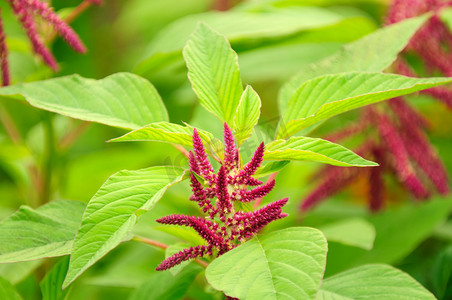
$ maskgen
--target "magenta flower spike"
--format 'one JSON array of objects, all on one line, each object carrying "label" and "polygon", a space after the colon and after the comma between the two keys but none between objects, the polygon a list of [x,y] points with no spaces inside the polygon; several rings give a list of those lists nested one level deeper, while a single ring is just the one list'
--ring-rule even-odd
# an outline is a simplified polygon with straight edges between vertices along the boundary
[{"label": "magenta flower spike", "polygon": [[[320,183],[305,199],[301,206],[302,211],[311,208],[326,198],[340,191],[360,177],[367,178],[368,201],[370,211],[378,211],[384,207],[386,198],[384,192],[386,174],[394,175],[404,189],[418,199],[424,199],[430,196],[434,189],[442,195],[450,194],[449,177],[443,163],[428,140],[425,130],[429,129],[429,122],[418,112],[402,98],[398,97],[381,104],[361,110],[361,117],[357,122],[327,135],[326,139],[337,142],[363,133],[367,136],[371,136],[375,141],[365,140],[368,145],[356,152],[368,159],[376,161],[380,166],[352,171],[347,168],[328,167],[319,172]],[[404,52],[409,52],[417,55],[427,75],[434,75],[439,72],[447,76],[452,76],[452,34],[440,18],[439,13],[443,8],[452,6],[452,1],[436,0],[394,0],[389,10],[386,20],[387,25],[394,23],[429,12],[433,13],[432,17],[412,38]],[[452,87],[434,87],[419,92],[431,96],[439,100],[448,107],[452,109]],[[394,69],[400,74],[410,77],[420,77],[404,58],[403,53],[394,64]]]},{"label": "magenta flower spike", "polygon": [[1,9],[0,12],[0,60],[2,79],[3,86],[6,86],[10,84],[10,79],[8,63],[8,52],[6,43],[5,38],[6,38],[5,33],[3,27],[3,23],[1,17]]},{"label": "magenta flower spike", "polygon": [[[173,215],[161,218],[156,221],[162,224],[192,227],[208,244],[185,249],[164,260],[155,270],[166,270],[184,261],[205,256],[219,256],[231,250],[254,236],[270,222],[283,218],[287,215],[282,212],[282,207],[288,202],[287,198],[273,202],[260,209],[249,212],[243,211],[237,208],[236,202],[249,202],[266,195],[272,190],[275,184],[274,180],[262,185],[262,182],[251,177],[262,162],[264,147],[263,143],[259,146],[250,162],[240,169],[238,162],[238,150],[235,145],[235,140],[229,127],[225,124],[224,132],[225,156],[216,175],[208,159],[199,135],[198,131],[194,128],[193,139],[194,153],[189,151],[189,164],[191,172],[190,180],[193,193],[189,200],[196,201],[204,214],[205,218],[182,215]],[[247,186],[259,186],[249,190]]]},{"label": "magenta flower spike", "polygon": [[[38,17],[50,24],[67,43],[76,51],[82,53],[86,53],[86,48],[78,36],[67,23],[60,18],[46,2],[39,0],[6,0],[11,7],[13,12],[17,17],[30,41],[33,51],[42,58],[43,61],[56,72],[58,69],[58,65],[53,55],[38,32],[37,22],[34,18]],[[0,24],[0,61],[2,72],[2,81],[3,85],[9,85],[10,79],[7,57],[7,49],[3,27]],[[96,4],[100,4],[101,0],[84,0]]]},{"label": "magenta flower spike", "polygon": [[40,15],[43,19],[50,23],[57,31],[75,51],[82,53],[86,53],[86,48],[76,33],[63,21],[61,19],[48,5],[47,3],[36,0],[27,0],[26,2],[28,5],[28,9],[36,14]]}]

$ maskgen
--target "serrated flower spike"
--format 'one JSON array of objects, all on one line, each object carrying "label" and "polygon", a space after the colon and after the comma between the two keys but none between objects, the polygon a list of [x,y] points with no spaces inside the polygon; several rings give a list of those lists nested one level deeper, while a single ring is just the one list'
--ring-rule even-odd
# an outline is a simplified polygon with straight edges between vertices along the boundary
[{"label": "serrated flower spike", "polygon": [[[12,11],[17,17],[30,41],[33,51],[42,58],[43,61],[55,71],[58,71],[58,65],[53,55],[45,43],[42,37],[39,33],[37,19],[38,17],[52,26],[65,41],[76,51],[82,53],[86,53],[86,48],[78,36],[67,23],[60,18],[46,2],[39,0],[6,0],[11,7]],[[9,70],[7,62],[7,50],[3,28],[0,28],[0,54],[2,73],[2,79],[3,85],[8,85],[10,80],[9,77]],[[100,0],[84,0],[96,4],[100,4]]]},{"label": "serrated flower spike", "polygon": [[169,225],[187,226],[192,228],[205,240],[206,244],[188,248],[181,251],[164,260],[155,270],[165,270],[193,258],[208,256],[217,257],[231,250],[254,236],[269,223],[287,216],[282,210],[288,199],[282,199],[269,204],[260,209],[253,211],[245,211],[241,208],[243,202],[250,202],[266,195],[272,190],[275,184],[274,179],[265,184],[252,177],[262,161],[264,152],[264,144],[259,145],[251,161],[242,168],[240,168],[238,150],[233,135],[229,127],[225,123],[224,130],[225,156],[216,175],[207,157],[206,152],[198,131],[194,128],[193,137],[193,152],[189,151],[190,180],[193,193],[189,200],[196,201],[205,215],[204,218],[184,215],[172,215],[158,219],[158,223]]}]

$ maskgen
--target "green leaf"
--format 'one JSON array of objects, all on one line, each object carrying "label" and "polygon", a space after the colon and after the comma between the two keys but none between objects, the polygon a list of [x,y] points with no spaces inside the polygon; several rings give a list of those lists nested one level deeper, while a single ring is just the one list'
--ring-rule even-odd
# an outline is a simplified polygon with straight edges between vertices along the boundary
[{"label": "green leaf", "polygon": [[21,84],[0,88],[0,95],[18,99],[26,99],[32,106],[57,113],[77,119],[96,122],[112,126],[130,129],[138,128],[153,122],[164,121],[168,120],[168,115],[165,107],[158,93],[152,84],[145,79],[131,73],[117,73],[100,80],[88,79],[77,75],[73,75],[34,82]]},{"label": "green leaf", "polygon": [[343,244],[362,248],[368,250],[372,250],[376,234],[375,228],[372,224],[367,221],[363,219],[345,219],[347,220],[342,220],[329,224],[319,227],[329,242],[331,241],[338,242]]},{"label": "green leaf", "polygon": [[263,12],[248,12],[230,11],[222,12],[212,11],[200,14],[193,15],[182,18],[170,24],[159,33],[149,46],[150,50],[145,59],[137,65],[135,72],[142,75],[146,75],[151,72],[161,69],[166,64],[172,62],[178,57],[180,52],[187,40],[190,34],[196,27],[199,22],[204,22],[215,30],[224,34],[231,42],[238,42],[249,39],[279,38],[287,36],[304,30],[308,30],[334,24],[342,20],[341,16],[326,9],[313,7],[297,8],[293,7],[290,9],[280,9]]},{"label": "green leaf", "polygon": [[259,177],[263,177],[274,173],[279,171],[285,167],[286,165],[290,163],[290,161],[286,161],[285,160],[281,161],[272,161],[265,164],[258,168],[254,174],[254,177],[259,178]]},{"label": "green leaf", "polygon": [[253,130],[259,119],[260,114],[261,102],[259,95],[254,91],[251,86],[247,86],[240,99],[233,121],[233,129],[235,133],[235,137],[239,146],[247,139],[250,137]]},{"label": "green leaf", "polygon": [[341,49],[345,43],[349,43],[358,39],[378,29],[374,21],[364,16],[359,16],[355,17],[348,17],[334,24],[304,32],[277,44],[273,43],[259,47],[254,47],[244,51],[239,51],[239,62],[242,78],[246,82],[264,81],[268,80],[287,81],[300,71],[313,63],[330,56]]},{"label": "green leaf", "polygon": [[327,244],[325,237],[319,230],[312,228],[295,227],[281,230],[262,236],[258,236],[221,256],[212,262],[206,270],[206,277],[208,281],[214,288],[222,291],[229,296],[241,299],[314,299],[321,283],[326,262]]},{"label": "green leaf", "polygon": [[192,34],[183,50],[183,54],[189,71],[188,76],[192,84],[193,89],[197,95],[201,104],[210,112],[217,116],[220,120],[225,121],[231,125],[243,91],[240,75],[237,56],[230,46],[228,40],[223,36],[213,30],[203,23],[200,23]]},{"label": "green leaf", "polygon": [[447,26],[450,32],[451,30],[452,32],[452,8],[448,7],[444,7],[440,12],[440,15],[441,19]]},{"label": "green leaf", "polygon": [[188,242],[193,246],[200,245],[202,245],[206,243],[193,228],[189,227],[173,226],[165,225],[167,226],[160,226],[152,227],[155,229],[169,234],[179,238]]},{"label": "green leaf", "polygon": [[169,300],[175,300],[182,299],[195,278],[202,268],[192,263],[191,263],[175,276],[173,276],[169,271],[161,272],[157,272],[147,281],[134,292],[128,300],[146,300],[150,299]]},{"label": "green leaf", "polygon": [[[154,141],[178,144],[192,148],[192,144],[193,128],[167,122],[159,122],[155,123],[152,123],[144,127],[137,129],[117,138],[109,140],[113,142],[132,141]],[[206,145],[211,144],[214,139],[213,135],[209,132],[203,130],[197,129],[200,136]]]},{"label": "green leaf", "polygon": [[295,76],[281,88],[279,96],[279,105],[281,113],[285,112],[288,103],[299,86],[306,81],[322,75],[356,71],[369,72],[379,72],[390,66],[397,57],[398,53],[402,51],[414,34],[426,20],[427,16],[420,16],[420,17],[409,19],[380,29],[358,40],[344,46],[341,50],[319,62],[310,65],[300,70],[296,76]]},{"label": "green leaf", "polygon": [[277,138],[288,138],[302,129],[321,121],[342,113],[364,106],[436,86],[447,83],[452,82],[452,78],[412,78],[393,74],[373,73],[352,72],[339,74],[327,75],[310,80],[301,85],[292,96],[288,104],[287,109],[283,115],[278,127]]},{"label": "green leaf", "polygon": [[82,222],[74,241],[68,273],[64,282],[64,287],[66,287],[92,265],[120,243],[133,228],[137,220],[136,211],[142,209],[151,209],[163,195],[168,187],[182,180],[184,173],[184,169],[169,166],[167,167],[155,167],[134,171],[121,171],[114,174],[106,181],[90,201],[83,215]]},{"label": "green leaf", "polygon": [[376,236],[373,249],[369,251],[362,249],[334,243],[329,243],[329,249],[327,274],[333,274],[357,266],[370,263],[383,263],[392,264],[399,261],[410,253],[424,240],[431,235],[435,228],[445,220],[449,214],[452,204],[452,198],[445,199],[440,197],[435,197],[429,202],[389,209],[387,211],[374,215],[368,219],[374,226],[376,230]]},{"label": "green leaf", "polygon": [[433,264],[431,274],[431,279],[433,287],[433,290],[438,299],[445,299],[448,297],[444,297],[448,287],[448,283],[452,275],[452,244],[443,249],[436,257]]},{"label": "green leaf", "polygon": [[387,265],[377,265],[367,265],[346,271],[326,279],[323,283],[317,298],[319,300],[344,300],[348,299],[361,300],[379,300],[383,299],[400,300],[410,299],[414,300],[419,299],[419,300],[436,299],[433,295],[420,284],[406,273]]},{"label": "green leaf", "polygon": [[288,160],[315,161],[340,166],[357,166],[361,167],[368,166],[377,166],[378,164],[364,159],[350,150],[342,146],[320,138],[298,137],[292,137],[287,140],[276,140],[266,146],[264,157],[264,160]]},{"label": "green leaf", "polygon": [[41,290],[42,296],[42,300],[64,300],[69,291],[69,289],[62,290],[62,285],[68,269],[69,261],[69,257],[65,257],[60,261],[48,272],[44,278],[40,283]]},{"label": "green leaf", "polygon": [[64,200],[49,203],[34,210],[27,206],[23,206],[15,213],[0,223],[0,263],[7,263],[34,260],[46,257],[60,256],[65,255],[70,253],[73,241],[80,223],[85,206],[83,202]]},{"label": "green leaf", "polygon": [[22,298],[11,283],[5,279],[1,277],[0,278],[0,299],[9,300],[21,300]]},{"label": "green leaf", "polygon": [[27,261],[12,263],[6,263],[0,264],[0,277],[7,278],[11,283],[15,285],[23,280],[42,264],[44,259],[39,260]]}]

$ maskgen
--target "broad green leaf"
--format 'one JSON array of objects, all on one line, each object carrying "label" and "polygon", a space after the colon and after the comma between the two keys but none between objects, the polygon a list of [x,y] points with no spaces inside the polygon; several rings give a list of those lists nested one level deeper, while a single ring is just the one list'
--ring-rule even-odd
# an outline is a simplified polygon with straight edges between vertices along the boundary
[{"label": "broad green leaf", "polygon": [[233,120],[233,125],[234,135],[236,139],[239,146],[247,139],[250,137],[253,130],[259,119],[260,114],[261,102],[259,95],[254,91],[251,86],[247,86],[241,97],[236,111]]},{"label": "broad green leaf", "polygon": [[200,271],[201,267],[191,263],[175,276],[173,276],[169,271],[161,272],[157,272],[147,281],[132,294],[129,300],[146,300],[150,299],[169,300],[174,300],[183,299],[185,294],[197,275]]},{"label": "broad green leaf", "polygon": [[46,275],[40,283],[41,290],[42,296],[42,300],[64,300],[69,291],[69,289],[62,290],[62,285],[68,269],[69,261],[69,257],[65,257],[54,266]]},{"label": "broad green leaf", "polygon": [[315,161],[340,166],[358,166],[362,167],[367,166],[377,166],[378,164],[364,159],[350,150],[342,146],[320,138],[298,137],[292,137],[287,140],[276,140],[266,146],[266,149],[264,155],[264,160],[288,160]]},{"label": "broad green leaf", "polygon": [[400,300],[410,299],[415,300],[421,300],[436,299],[432,294],[419,283],[407,274],[388,265],[376,265],[366,265],[343,272],[324,280],[320,291],[316,299],[321,300],[379,300],[383,299]]},{"label": "broad green leaf", "polygon": [[134,171],[121,171],[114,174],[106,181],[90,201],[83,215],[82,222],[74,241],[68,273],[64,282],[64,287],[66,287],[92,265],[120,243],[134,227],[137,219],[135,212],[142,209],[151,209],[162,196],[168,187],[182,180],[184,172],[181,168],[167,166],[169,167],[155,167]]},{"label": "broad green leaf", "polygon": [[383,263],[392,264],[399,261],[410,253],[424,240],[431,235],[435,228],[447,218],[452,207],[452,198],[445,199],[440,197],[435,197],[430,202],[404,206],[395,209],[393,208],[373,216],[368,219],[374,226],[376,230],[376,237],[374,243],[374,247],[369,251],[354,247],[350,247],[335,243],[329,243],[329,250],[327,274],[334,274],[348,269],[357,266],[370,263]]},{"label": "broad green leaf", "polygon": [[285,160],[281,161],[271,161],[265,164],[258,168],[254,174],[254,177],[259,178],[259,177],[263,177],[274,173],[279,171],[285,167],[286,165],[290,163],[290,161],[286,161]]},{"label": "broad green leaf", "polygon": [[301,85],[292,96],[288,104],[287,109],[283,115],[277,133],[277,138],[288,138],[302,129],[321,121],[342,113],[364,106],[436,86],[452,82],[452,78],[412,78],[393,74],[373,73],[353,72],[339,74],[327,75],[310,80]]},{"label": "broad green leaf", "polygon": [[426,20],[427,16],[420,16],[420,17],[409,19],[380,29],[354,42],[347,44],[341,50],[319,62],[310,65],[300,70],[296,76],[295,76],[281,88],[279,96],[279,103],[280,111],[284,113],[292,96],[300,85],[306,81],[322,75],[346,72],[362,71],[363,72],[380,72],[391,65],[393,61],[397,58],[398,53],[402,51],[408,42],[414,34]]},{"label": "broad green leaf", "polygon": [[[114,142],[131,141],[156,141],[177,144],[192,148],[193,130],[191,127],[165,122],[159,122],[155,123],[152,123],[144,127],[137,129],[117,138],[110,140]],[[201,138],[207,146],[214,140],[213,135],[206,131],[197,129]]]},{"label": "broad green leaf", "polygon": [[258,236],[221,256],[213,261],[206,270],[206,277],[209,283],[216,289],[222,291],[227,295],[241,299],[300,299],[314,299],[321,283],[326,262],[327,244],[326,239],[318,229],[303,227],[295,227],[281,230],[262,236]]},{"label": "broad green leaf", "polygon": [[60,256],[65,255],[70,253],[73,241],[80,223],[85,206],[83,202],[64,200],[49,203],[36,209],[33,209],[27,206],[23,206],[15,213],[0,223],[0,263],[7,263],[34,260],[46,257]]},{"label": "broad green leaf", "polygon": [[[185,124],[186,126],[165,122],[159,122],[155,123],[152,123],[144,127],[137,129],[117,138],[110,140],[112,142],[135,141],[155,141],[182,145],[191,148],[194,146],[192,144],[194,127],[187,124]],[[197,128],[197,130],[201,138],[208,153],[219,155],[223,150],[223,146],[220,140],[214,137],[210,132]]]},{"label": "broad green leaf", "polygon": [[373,248],[373,246],[376,234],[375,228],[372,224],[367,221],[363,219],[347,219],[332,223],[319,227],[329,242],[332,241],[369,250]]},{"label": "broad green leaf", "polygon": [[22,298],[11,283],[5,279],[1,277],[0,278],[0,299],[9,300],[21,300]]},{"label": "broad green leaf", "polygon": [[195,28],[199,21],[206,23],[215,30],[222,33],[232,42],[238,42],[250,39],[259,39],[279,37],[280,38],[302,31],[326,26],[337,23],[344,18],[328,10],[314,7],[294,8],[288,9],[276,9],[271,11],[261,12],[246,12],[230,11],[222,12],[212,11],[185,17],[178,20],[170,24],[159,33],[149,46],[149,51],[142,62],[141,61],[135,70],[137,74],[145,75],[150,72],[160,69],[166,64],[172,62],[180,56],[180,52],[187,40],[190,34]]},{"label": "broad green leaf", "polygon": [[225,121],[231,125],[243,90],[241,81],[237,55],[231,48],[227,39],[204,24],[200,23],[190,37],[183,51],[184,58],[188,68],[188,76],[192,84],[193,89],[197,95],[201,104],[210,112],[217,116],[220,120]]},{"label": "broad green leaf", "polygon": [[131,73],[117,73],[103,79],[97,80],[84,78],[78,75],[73,75],[28,83],[24,83],[6,87],[0,88],[0,95],[17,99],[26,99],[32,106],[57,113],[77,119],[96,122],[112,126],[130,129],[135,129],[153,122],[168,121],[168,115],[165,107],[157,91],[152,84],[145,79]]}]

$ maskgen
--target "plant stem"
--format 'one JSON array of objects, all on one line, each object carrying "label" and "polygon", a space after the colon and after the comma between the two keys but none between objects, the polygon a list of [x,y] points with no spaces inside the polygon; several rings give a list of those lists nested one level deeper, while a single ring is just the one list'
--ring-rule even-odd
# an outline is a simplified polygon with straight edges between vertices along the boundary
[{"label": "plant stem", "polygon": [[168,245],[143,237],[138,236],[134,236],[132,239],[132,240],[143,243],[156,247],[162,249],[167,249],[168,247]]},{"label": "plant stem", "polygon": [[91,124],[92,123],[88,122],[83,121],[83,122],[76,127],[76,128],[61,139],[59,147],[61,150],[65,150],[71,146],[86,130]]},{"label": "plant stem", "polygon": [[[164,250],[168,248],[168,245],[146,238],[138,236],[135,236],[131,239],[138,242],[144,243],[148,245],[153,246],[157,248],[164,249]],[[208,263],[202,260],[198,259],[194,259],[194,262],[201,266],[207,269]]]},{"label": "plant stem", "polygon": [[[263,197],[261,197],[257,199],[256,200],[254,203],[253,208],[255,209],[259,207],[262,201]],[[268,183],[273,180],[277,176],[278,172],[274,172],[276,173],[272,173],[267,180],[266,183]]]},{"label": "plant stem", "polygon": [[0,105],[0,120],[5,129],[5,130],[7,134],[15,145],[20,145],[23,141],[23,139],[13,120],[9,114],[3,106],[4,105]]},{"label": "plant stem", "polygon": [[183,146],[175,144],[171,144],[172,146],[180,152],[188,159],[189,157],[189,153]]},{"label": "plant stem", "polygon": [[40,199],[39,204],[43,204],[49,202],[50,198],[51,190],[52,176],[54,164],[55,146],[55,134],[52,120],[53,116],[50,112],[45,112],[44,128],[46,135],[46,143],[44,159],[42,169],[42,187]]}]

